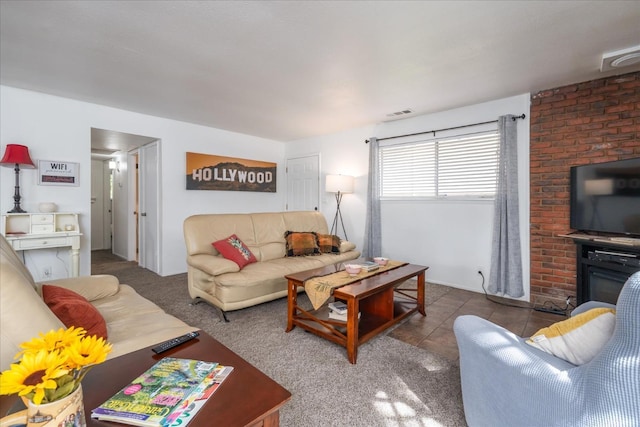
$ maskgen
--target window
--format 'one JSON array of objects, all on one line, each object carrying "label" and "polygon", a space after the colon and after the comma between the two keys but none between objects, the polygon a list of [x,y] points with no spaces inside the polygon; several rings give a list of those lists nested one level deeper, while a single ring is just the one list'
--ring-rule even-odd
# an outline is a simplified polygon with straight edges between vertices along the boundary
[{"label": "window", "polygon": [[381,199],[432,198],[491,198],[495,196],[497,179],[497,170],[499,154],[499,136],[497,130],[489,131],[444,138],[436,138],[408,143],[380,146],[380,159]]}]

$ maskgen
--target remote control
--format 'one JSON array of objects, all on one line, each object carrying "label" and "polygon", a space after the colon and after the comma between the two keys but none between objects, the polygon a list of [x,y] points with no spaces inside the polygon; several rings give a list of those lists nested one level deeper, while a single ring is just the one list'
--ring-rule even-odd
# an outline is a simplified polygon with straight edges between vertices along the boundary
[{"label": "remote control", "polygon": [[151,349],[158,354],[180,345],[186,342],[199,336],[199,332],[192,332],[172,339],[164,342]]}]

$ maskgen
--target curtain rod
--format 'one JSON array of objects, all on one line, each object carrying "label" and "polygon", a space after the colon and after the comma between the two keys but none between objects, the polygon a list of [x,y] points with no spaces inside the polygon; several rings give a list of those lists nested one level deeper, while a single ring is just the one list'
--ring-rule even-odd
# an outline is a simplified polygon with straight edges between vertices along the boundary
[{"label": "curtain rod", "polygon": [[[378,141],[382,141],[392,139],[406,137],[432,133],[435,135],[436,132],[440,132],[445,131],[458,129],[475,126],[493,123],[497,123],[499,120],[492,120],[494,121],[489,121],[453,127],[441,129],[422,132],[394,136],[382,138],[379,138]],[[513,121],[526,118],[526,116],[523,112],[523,115],[511,117]],[[369,142],[368,138],[365,143]]]}]

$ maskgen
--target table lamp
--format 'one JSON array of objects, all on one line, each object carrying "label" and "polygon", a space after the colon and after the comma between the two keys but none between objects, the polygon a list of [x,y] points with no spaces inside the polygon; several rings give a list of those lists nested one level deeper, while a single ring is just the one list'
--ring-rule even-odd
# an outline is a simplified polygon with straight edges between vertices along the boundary
[{"label": "table lamp", "polygon": [[326,179],[325,188],[326,192],[335,193],[336,201],[337,205],[336,212],[332,225],[330,234],[334,234],[334,229],[337,235],[338,227],[338,218],[343,229],[345,240],[348,240],[343,221],[340,209],[340,206],[343,194],[353,192],[354,181],[354,177],[345,175],[327,175]]},{"label": "table lamp", "polygon": [[28,147],[17,144],[7,144],[3,158],[0,160],[0,164],[8,167],[14,164],[15,179],[14,208],[7,213],[26,213],[20,206],[20,198],[21,200],[19,185],[19,180],[20,164],[25,168],[36,168],[29,154]]}]

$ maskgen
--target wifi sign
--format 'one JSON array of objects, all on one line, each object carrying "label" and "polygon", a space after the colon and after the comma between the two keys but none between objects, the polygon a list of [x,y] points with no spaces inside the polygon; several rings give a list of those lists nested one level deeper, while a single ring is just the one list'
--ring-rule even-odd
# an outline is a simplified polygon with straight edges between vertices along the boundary
[{"label": "wifi sign", "polygon": [[55,163],[52,162],[50,163],[50,167],[52,170],[56,170],[60,171],[64,170],[68,170],[68,165],[65,163]]}]

